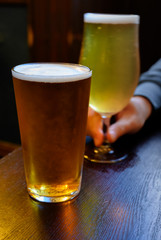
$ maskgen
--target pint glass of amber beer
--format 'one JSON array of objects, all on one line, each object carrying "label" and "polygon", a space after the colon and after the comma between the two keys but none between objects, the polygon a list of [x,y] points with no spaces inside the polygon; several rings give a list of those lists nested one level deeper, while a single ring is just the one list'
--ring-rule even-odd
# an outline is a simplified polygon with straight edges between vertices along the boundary
[{"label": "pint glass of amber beer", "polygon": [[46,202],[61,202],[72,199],[79,193],[81,184],[84,149],[85,145],[86,127],[89,97],[91,72],[90,69],[84,66],[75,64],[51,63],[30,63],[16,66],[12,70],[13,81],[18,115],[25,170],[27,186],[28,191],[30,196],[39,201]]}]

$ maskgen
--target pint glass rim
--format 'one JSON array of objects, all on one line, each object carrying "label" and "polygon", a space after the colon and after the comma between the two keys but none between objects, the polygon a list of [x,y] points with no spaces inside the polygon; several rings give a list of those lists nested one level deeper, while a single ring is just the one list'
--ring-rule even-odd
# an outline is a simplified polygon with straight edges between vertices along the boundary
[{"label": "pint glass rim", "polygon": [[86,12],[88,13],[84,13],[84,22],[89,23],[100,23],[104,24],[108,23],[119,24],[125,24],[129,23],[138,24],[140,23],[140,16],[136,14],[116,14],[96,13]]},{"label": "pint glass rim", "polygon": [[[44,78],[45,80],[45,82],[69,82],[81,80],[86,79],[92,76],[92,70],[88,67],[81,64],[72,63],[58,62],[28,62],[30,63],[25,63],[14,66],[11,70],[12,74],[12,76],[22,80],[44,82]],[[34,67],[39,66],[41,65],[46,66],[46,65],[51,66],[51,65],[67,67],[69,66],[69,67],[77,70],[77,74],[76,72],[72,74],[55,74],[57,73],[51,74],[32,74],[26,72],[20,71],[22,70],[17,70],[17,68],[21,69],[24,66]]]}]

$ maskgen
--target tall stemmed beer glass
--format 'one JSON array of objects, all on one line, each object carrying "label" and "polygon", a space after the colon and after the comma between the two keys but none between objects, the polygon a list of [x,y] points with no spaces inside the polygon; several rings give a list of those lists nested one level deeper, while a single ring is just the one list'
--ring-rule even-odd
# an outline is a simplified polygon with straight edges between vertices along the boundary
[{"label": "tall stemmed beer glass", "polygon": [[[90,99],[90,107],[101,114],[103,121],[109,118],[123,109],[128,103],[132,96],[138,82],[140,70],[138,33],[139,27],[139,15],[125,15],[109,14],[87,13],[84,16],[84,31],[80,59],[80,63],[87,66],[92,69],[93,73],[91,86]],[[95,147],[90,156],[85,153],[85,158],[95,162],[104,162],[111,163],[123,160],[126,155],[116,154],[114,149],[113,149],[106,140],[101,147]]]}]

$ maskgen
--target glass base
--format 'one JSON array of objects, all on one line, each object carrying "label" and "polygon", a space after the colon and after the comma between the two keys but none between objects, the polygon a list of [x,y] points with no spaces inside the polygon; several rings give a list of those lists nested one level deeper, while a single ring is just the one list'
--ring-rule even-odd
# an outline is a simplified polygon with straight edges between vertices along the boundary
[{"label": "glass base", "polygon": [[91,142],[87,143],[86,146],[84,157],[86,159],[89,161],[99,163],[114,163],[122,161],[126,159],[128,155],[125,153],[112,147],[110,143],[107,141],[106,141],[99,147],[94,146],[94,144],[92,140]]},{"label": "glass base", "polygon": [[32,198],[40,202],[53,203],[58,203],[67,201],[71,200],[76,197],[79,194],[79,190],[74,192],[67,196],[44,196],[33,193],[29,190],[28,191],[28,192],[31,198]]}]

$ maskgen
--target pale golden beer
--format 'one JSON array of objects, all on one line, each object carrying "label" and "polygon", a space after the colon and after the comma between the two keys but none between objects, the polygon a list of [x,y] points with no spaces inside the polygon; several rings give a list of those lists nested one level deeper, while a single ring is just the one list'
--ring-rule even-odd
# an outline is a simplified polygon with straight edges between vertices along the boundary
[{"label": "pale golden beer", "polygon": [[34,198],[40,201],[47,202],[61,202],[71,199],[77,195],[80,191],[82,172],[84,148],[85,146],[86,126],[89,98],[91,72],[88,67],[72,64],[56,64],[35,63],[19,65],[12,69],[13,80],[17,107],[23,153],[28,193]]},{"label": "pale golden beer", "polygon": [[138,33],[139,27],[139,16],[137,15],[92,14],[88,13],[84,15],[84,31],[80,59],[80,63],[87,66],[92,69],[92,77],[90,99],[90,105],[94,110],[102,115],[112,115],[122,110],[128,103],[137,85],[140,72],[139,53]]}]

